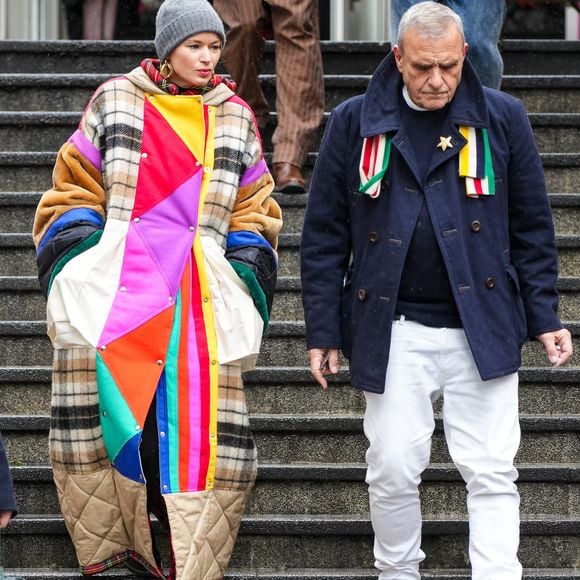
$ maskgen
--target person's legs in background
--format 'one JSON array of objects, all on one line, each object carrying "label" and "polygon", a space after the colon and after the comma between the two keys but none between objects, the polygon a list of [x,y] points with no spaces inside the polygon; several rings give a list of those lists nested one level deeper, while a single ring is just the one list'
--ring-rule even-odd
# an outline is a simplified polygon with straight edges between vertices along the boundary
[{"label": "person's legs in background", "polygon": [[391,48],[396,43],[397,39],[399,23],[402,16],[408,9],[420,0],[390,0],[390,10],[389,14],[390,22],[390,35]]},{"label": "person's legs in background", "polygon": [[259,128],[263,129],[269,123],[269,106],[261,88],[258,79],[261,69],[264,40],[261,30],[263,26],[267,26],[268,15],[261,0],[214,0],[213,6],[226,25],[227,35],[226,45],[222,55],[222,59],[228,71],[237,85],[237,94],[251,106],[254,112]]},{"label": "person's legs in background", "polygon": [[85,0],[83,7],[83,38],[87,40],[110,40],[114,38],[115,29],[117,14],[117,0]]},{"label": "person's legs in background", "polygon": [[462,17],[466,39],[469,44],[468,57],[473,65],[483,85],[491,88],[500,89],[503,71],[503,62],[498,45],[506,11],[506,5],[505,0],[486,0],[486,2],[479,2],[471,0],[446,0],[445,4]]},{"label": "person's legs in background", "polygon": [[[485,2],[480,2],[472,0],[447,0],[439,2],[454,10],[462,18],[466,39],[469,44],[468,57],[473,65],[482,83],[486,86],[496,89],[500,88],[503,72],[503,61],[498,46],[506,11],[505,0],[489,0]],[[401,17],[411,6],[418,3],[418,0],[391,0],[390,17],[391,41],[393,45],[396,41],[398,28]]]},{"label": "person's legs in background", "polygon": [[318,0],[269,0],[275,40],[276,62],[276,99],[277,127],[272,138],[274,147],[273,160],[273,167],[277,190],[289,193],[305,191],[305,181],[302,174],[302,168],[313,143],[324,113],[324,83],[320,40]]}]

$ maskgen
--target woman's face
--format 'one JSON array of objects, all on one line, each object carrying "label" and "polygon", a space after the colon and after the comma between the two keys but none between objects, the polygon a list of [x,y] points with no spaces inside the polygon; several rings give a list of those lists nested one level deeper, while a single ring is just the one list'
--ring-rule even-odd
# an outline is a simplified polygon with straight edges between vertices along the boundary
[{"label": "woman's face", "polygon": [[169,80],[183,88],[206,85],[212,78],[221,54],[221,41],[218,35],[212,32],[202,32],[188,38],[174,49],[168,59],[174,71]]}]

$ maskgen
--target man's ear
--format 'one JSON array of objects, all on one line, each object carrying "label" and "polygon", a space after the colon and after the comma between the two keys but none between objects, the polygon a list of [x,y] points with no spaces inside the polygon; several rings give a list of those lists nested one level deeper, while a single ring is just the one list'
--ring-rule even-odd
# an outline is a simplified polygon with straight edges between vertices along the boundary
[{"label": "man's ear", "polygon": [[393,51],[397,67],[399,71],[401,70],[400,63],[402,56],[401,52],[398,45],[394,45],[393,47]]},{"label": "man's ear", "polygon": [[463,55],[466,56],[468,52],[469,46],[469,45],[466,41],[464,44],[463,51]]}]

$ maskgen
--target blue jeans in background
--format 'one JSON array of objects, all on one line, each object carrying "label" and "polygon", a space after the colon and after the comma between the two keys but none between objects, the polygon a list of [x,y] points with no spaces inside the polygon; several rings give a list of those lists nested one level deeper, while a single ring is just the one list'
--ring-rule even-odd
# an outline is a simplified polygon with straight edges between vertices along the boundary
[{"label": "blue jeans in background", "polygon": [[[475,69],[483,85],[496,89],[500,88],[503,71],[503,61],[498,48],[498,43],[506,12],[505,0],[488,0],[484,1],[470,0],[441,0],[440,3],[446,5],[460,16],[463,22],[466,39],[469,45],[468,58]],[[418,2],[417,0],[391,0],[390,6],[391,38],[391,43],[395,45],[400,18],[406,10]]]}]

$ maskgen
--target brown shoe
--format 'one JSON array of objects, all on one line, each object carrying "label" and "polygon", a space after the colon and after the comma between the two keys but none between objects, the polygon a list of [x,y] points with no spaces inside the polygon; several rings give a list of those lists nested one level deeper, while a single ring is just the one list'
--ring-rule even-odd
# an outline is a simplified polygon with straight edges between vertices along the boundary
[{"label": "brown shoe", "polygon": [[306,185],[305,180],[299,167],[290,163],[282,162],[284,163],[273,163],[273,174],[275,182],[275,191],[283,193],[305,193],[306,189]]}]

